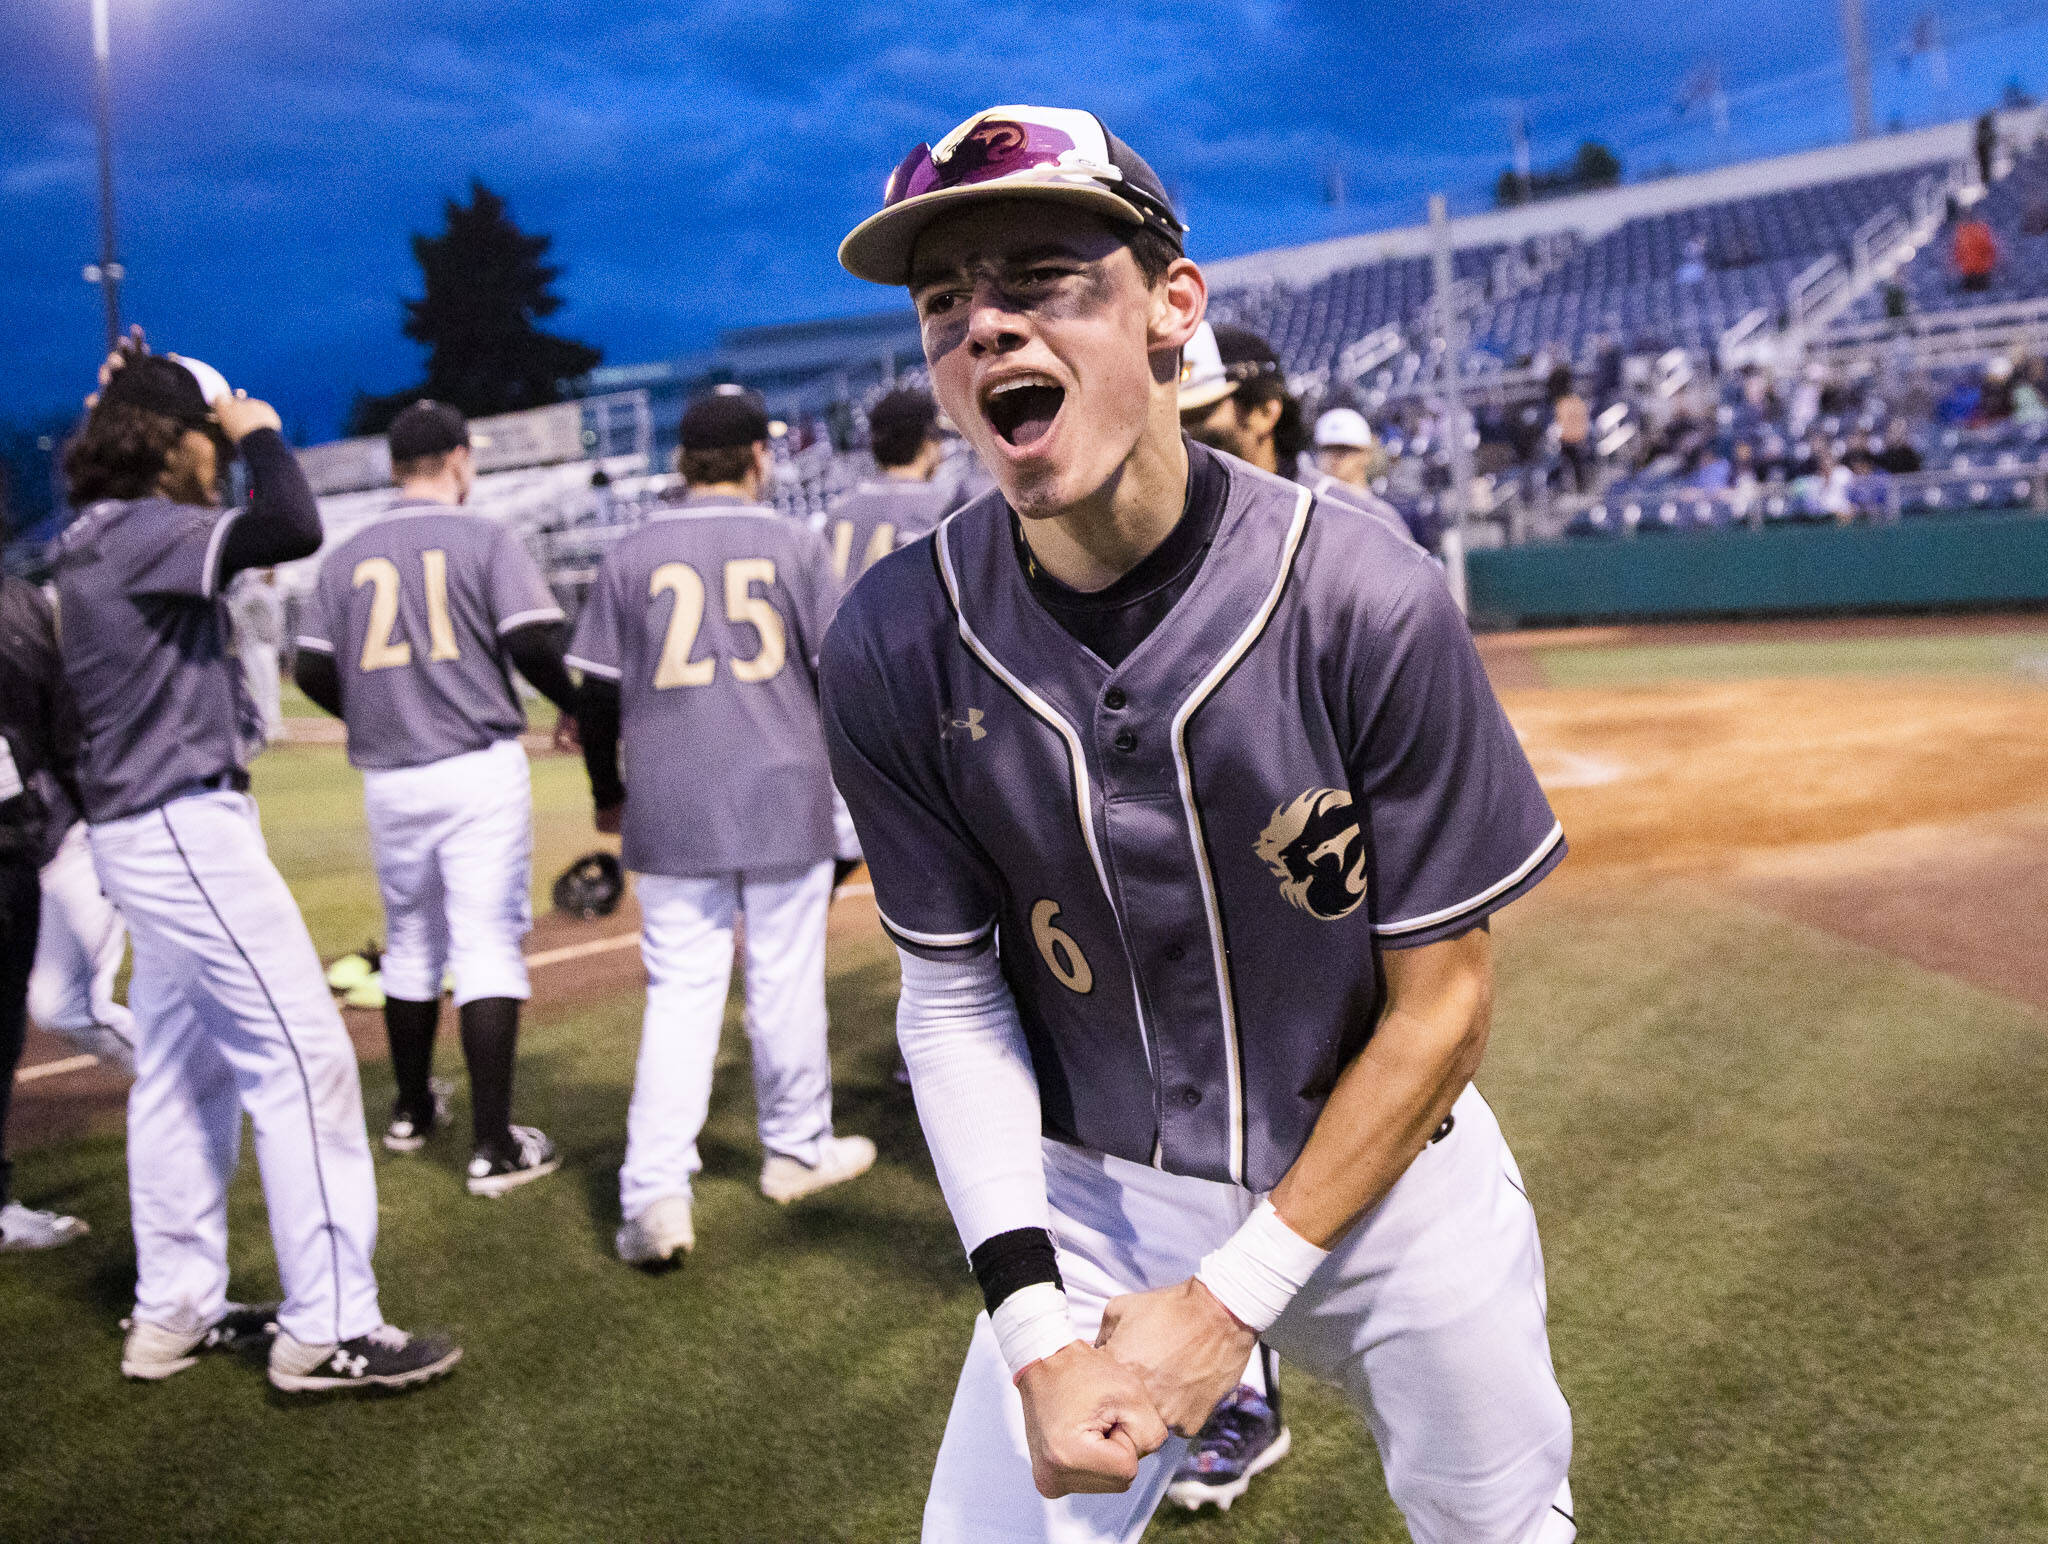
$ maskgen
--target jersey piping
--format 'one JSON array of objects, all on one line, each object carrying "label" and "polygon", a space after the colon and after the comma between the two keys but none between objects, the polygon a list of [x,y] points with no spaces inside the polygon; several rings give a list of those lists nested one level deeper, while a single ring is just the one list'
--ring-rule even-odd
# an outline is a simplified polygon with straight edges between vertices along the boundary
[{"label": "jersey piping", "polygon": [[898,924],[877,906],[877,912],[880,920],[887,931],[904,940],[927,948],[950,949],[963,948],[977,943],[987,938],[996,925],[995,918],[971,931],[953,934],[938,934],[919,932]]},{"label": "jersey piping", "polygon": [[1455,920],[1461,915],[1477,910],[1521,882],[1547,858],[1563,837],[1562,822],[1554,822],[1552,828],[1526,860],[1501,880],[1470,898],[1429,914],[1396,922],[1374,925],[1373,932],[1382,937],[1394,937],[1423,930]]},{"label": "jersey piping", "polygon": [[567,654],[564,658],[565,665],[610,681],[618,681],[622,679],[622,670],[617,667],[601,664],[574,654]]},{"label": "jersey piping", "polygon": [[978,637],[964,613],[950,548],[952,517],[936,529],[934,548],[945,591],[956,618],[958,633],[971,652],[1029,709],[1057,732],[1066,745],[1074,790],[1076,811],[1084,840],[1111,914],[1116,918],[1120,944],[1130,964],[1134,1009],[1148,1066],[1157,1085],[1158,1072],[1133,955],[1124,933],[1122,916],[1109,881],[1094,831],[1092,787],[1079,734],[1054,707],[1004,666]]},{"label": "jersey piping", "polygon": [[547,607],[515,613],[500,621],[497,628],[498,635],[502,636],[517,629],[537,622],[565,620],[565,613],[558,607]]},{"label": "jersey piping", "polygon": [[1192,717],[1263,634],[1289,581],[1314,497],[1305,488],[1300,492],[1273,584],[1250,624],[1188,696],[1171,720],[1171,741],[1176,761],[1178,784],[1200,883],[1225,1041],[1229,1104],[1229,1171],[1233,1182],[1244,1184],[1246,1107],[1234,993],[1220,910],[1205,834],[1196,798],[1186,743],[1187,728]]},{"label": "jersey piping", "polygon": [[241,507],[236,507],[215,523],[206,546],[202,579],[202,597],[209,600],[215,598],[218,586],[221,553],[227,530],[241,514]]}]

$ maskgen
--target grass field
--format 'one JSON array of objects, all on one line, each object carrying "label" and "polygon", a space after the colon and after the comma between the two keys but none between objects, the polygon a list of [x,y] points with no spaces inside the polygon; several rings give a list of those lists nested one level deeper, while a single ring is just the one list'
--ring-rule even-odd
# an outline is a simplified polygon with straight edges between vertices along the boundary
[{"label": "grass field", "polygon": [[[1581,1537],[1617,1541],[2048,1540],[2048,1335],[2039,1306],[2048,1268],[2048,1011],[1774,912],[1715,875],[1566,869],[1500,922],[1501,997],[1484,1087],[1514,1144],[1544,1226],[1556,1361],[1575,1414]],[[790,1211],[760,1200],[743,1038],[730,1023],[699,1193],[699,1248],[685,1269],[653,1278],[618,1267],[608,1249],[641,992],[630,954],[575,1003],[536,1012],[526,1042],[520,1106],[564,1147],[564,1174],[492,1205],[461,1193],[459,1143],[380,1163],[384,1302],[394,1320],[456,1327],[470,1352],[454,1379],[406,1399],[294,1403],[268,1392],[258,1366],[215,1361],[155,1388],[123,1384],[115,1367],[133,1265],[117,1133],[23,1154],[17,1189],[93,1219],[93,1238],[47,1257],[0,1256],[0,1539],[885,1541],[914,1538],[924,1485],[977,1301],[907,1103],[888,1081],[894,958],[868,927],[836,932],[830,983],[840,1127],[874,1135],[883,1159],[870,1178]],[[1295,1373],[1287,1384],[1297,1450],[1226,1517],[1161,1514],[1150,1539],[1267,1544],[1404,1539],[1359,1423],[1327,1392]],[[334,748],[291,747],[260,764],[266,826],[325,953],[352,946],[377,925],[354,782]],[[562,758],[535,762],[541,874],[590,844],[578,769]],[[233,1202],[236,1290],[253,1298],[276,1290],[252,1164]],[[385,1067],[363,1073],[373,1112],[391,1097]]]}]

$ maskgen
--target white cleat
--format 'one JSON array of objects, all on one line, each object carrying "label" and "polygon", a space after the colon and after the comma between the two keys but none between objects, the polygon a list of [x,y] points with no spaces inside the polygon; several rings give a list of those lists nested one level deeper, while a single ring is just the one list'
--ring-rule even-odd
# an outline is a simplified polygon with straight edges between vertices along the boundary
[{"label": "white cleat", "polygon": [[818,1162],[809,1165],[787,1155],[771,1154],[764,1162],[760,1180],[761,1193],[769,1200],[784,1205],[858,1177],[872,1167],[878,1153],[873,1142],[865,1136],[830,1136],[821,1143]]},{"label": "white cleat", "polygon": [[47,1250],[72,1242],[90,1233],[89,1225],[81,1219],[51,1211],[33,1209],[16,1202],[10,1202],[0,1209],[0,1252]]},{"label": "white cleat", "polygon": [[657,1265],[672,1260],[678,1252],[686,1254],[695,1248],[692,1201],[686,1194],[661,1197],[618,1229],[614,1239],[619,1258],[626,1263],[639,1266]]},{"label": "white cleat", "polygon": [[124,1320],[125,1336],[121,1364],[123,1376],[142,1381],[161,1381],[195,1365],[201,1352],[232,1351],[275,1334],[277,1303],[254,1306],[230,1303],[221,1317],[208,1326],[195,1330],[179,1329],[147,1321]]}]

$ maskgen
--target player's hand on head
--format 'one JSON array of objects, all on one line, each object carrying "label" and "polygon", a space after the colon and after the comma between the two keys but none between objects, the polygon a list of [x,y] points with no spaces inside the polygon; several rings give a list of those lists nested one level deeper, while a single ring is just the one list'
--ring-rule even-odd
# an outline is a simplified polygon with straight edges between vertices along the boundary
[{"label": "player's hand on head", "polygon": [[237,443],[247,435],[260,429],[282,430],[281,417],[269,403],[238,393],[220,398],[212,405],[223,432]]},{"label": "player's hand on head", "polygon": [[1140,1460],[1166,1442],[1169,1432],[1136,1375],[1109,1355],[1077,1341],[1023,1369],[1016,1382],[1023,1400],[1027,1440],[1035,1487],[1049,1500],[1075,1493],[1121,1493],[1135,1480]]},{"label": "player's hand on head", "polygon": [[149,353],[144,329],[138,324],[131,327],[126,335],[117,340],[115,347],[103,360],[97,372],[98,390],[88,395],[84,401],[87,412],[96,407],[100,396],[116,375],[132,359]]},{"label": "player's hand on head", "polygon": [[596,809],[594,823],[597,831],[602,834],[611,835],[620,835],[623,811],[623,804]]},{"label": "player's hand on head", "polygon": [[1199,1432],[1218,1402],[1240,1383],[1257,1336],[1233,1317],[1206,1287],[1192,1278],[1177,1285],[1113,1298],[1107,1306],[1096,1345],[1139,1375],[1160,1416],[1174,1432],[1189,1437]]}]

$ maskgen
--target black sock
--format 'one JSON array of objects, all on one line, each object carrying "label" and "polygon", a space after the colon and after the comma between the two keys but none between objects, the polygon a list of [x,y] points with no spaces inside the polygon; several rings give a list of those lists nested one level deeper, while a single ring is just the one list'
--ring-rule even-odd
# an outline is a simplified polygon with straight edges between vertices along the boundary
[{"label": "black sock", "polygon": [[440,1004],[437,1000],[424,1002],[387,997],[384,1014],[397,1088],[397,1108],[423,1126],[432,1121],[434,1107],[429,1085]]},{"label": "black sock", "polygon": [[1262,1367],[1266,1384],[1266,1400],[1276,1419],[1282,1420],[1279,1359],[1272,1349],[1261,1342],[1259,1346]]},{"label": "black sock", "polygon": [[497,1156],[510,1156],[512,1148],[509,1127],[520,1000],[509,998],[487,998],[464,1003],[459,1010],[462,1043],[469,1074],[475,1148]]}]

